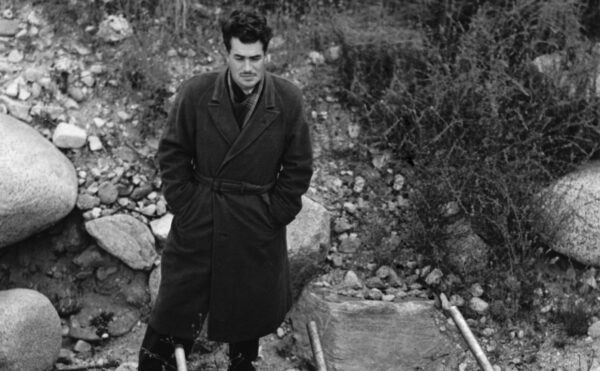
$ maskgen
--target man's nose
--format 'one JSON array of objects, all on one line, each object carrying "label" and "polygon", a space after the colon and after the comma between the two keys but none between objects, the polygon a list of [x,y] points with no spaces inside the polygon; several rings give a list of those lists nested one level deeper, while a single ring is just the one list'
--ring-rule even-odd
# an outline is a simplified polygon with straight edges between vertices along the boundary
[{"label": "man's nose", "polygon": [[244,61],[244,65],[243,67],[244,71],[250,71],[251,69],[251,63],[249,59],[245,59]]}]

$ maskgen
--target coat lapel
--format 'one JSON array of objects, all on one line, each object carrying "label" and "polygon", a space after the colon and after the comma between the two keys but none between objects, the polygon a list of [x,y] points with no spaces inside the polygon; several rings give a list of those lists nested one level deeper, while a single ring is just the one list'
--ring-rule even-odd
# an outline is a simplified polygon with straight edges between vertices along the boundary
[{"label": "coat lapel", "polygon": [[235,142],[240,133],[240,131],[235,118],[229,96],[227,90],[227,86],[225,81],[227,70],[226,69],[218,75],[211,100],[208,105],[208,110],[213,123],[218,131],[229,145],[230,147]]},{"label": "coat lapel", "polygon": [[[270,126],[280,113],[275,104],[275,95],[272,77],[266,72],[263,95],[260,99],[249,121],[239,134],[231,146],[224,159],[219,169],[219,171],[230,161],[237,156],[253,142]],[[235,117],[233,119],[235,124]]]}]

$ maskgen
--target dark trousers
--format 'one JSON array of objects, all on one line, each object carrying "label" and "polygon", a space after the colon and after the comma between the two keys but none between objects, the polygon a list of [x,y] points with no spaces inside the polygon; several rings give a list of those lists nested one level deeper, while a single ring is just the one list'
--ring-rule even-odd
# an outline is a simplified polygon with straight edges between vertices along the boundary
[{"label": "dark trousers", "polygon": [[[177,370],[174,354],[175,346],[178,344],[182,345],[186,355],[189,355],[193,344],[193,340],[184,339],[162,335],[155,331],[151,326],[147,326],[146,332],[139,352],[138,371],[166,371]],[[229,343],[229,356],[231,364],[229,370],[242,371],[251,371],[255,370],[251,363],[257,358],[258,354],[259,338],[247,341]]]}]

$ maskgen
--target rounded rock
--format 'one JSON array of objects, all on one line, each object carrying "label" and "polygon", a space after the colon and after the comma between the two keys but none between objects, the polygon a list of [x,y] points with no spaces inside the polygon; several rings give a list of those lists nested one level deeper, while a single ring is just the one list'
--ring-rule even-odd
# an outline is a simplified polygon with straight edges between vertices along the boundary
[{"label": "rounded rock", "polygon": [[71,162],[51,143],[28,125],[9,116],[0,114],[0,180],[0,193],[2,197],[2,206],[0,210],[0,248],[22,240],[50,226],[65,217],[74,208],[77,198],[78,185],[76,172]]},{"label": "rounded rock", "polygon": [[58,358],[60,351],[62,338],[61,322],[58,314],[47,297],[36,291],[27,289],[13,289],[0,292],[0,371],[42,371],[50,369]]}]

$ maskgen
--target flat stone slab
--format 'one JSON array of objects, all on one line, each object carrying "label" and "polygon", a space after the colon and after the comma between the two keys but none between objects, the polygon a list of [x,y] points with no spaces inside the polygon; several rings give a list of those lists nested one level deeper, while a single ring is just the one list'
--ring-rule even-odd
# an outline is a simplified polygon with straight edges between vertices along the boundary
[{"label": "flat stone slab", "polygon": [[440,330],[446,323],[445,318],[436,311],[432,301],[416,300],[401,302],[391,302],[360,300],[341,296],[327,290],[307,287],[290,313],[295,335],[297,349],[295,354],[312,363],[312,354],[307,329],[309,321],[316,321],[328,369],[332,371],[358,371],[421,370],[456,369],[458,357],[464,352],[454,340],[455,336]]}]

